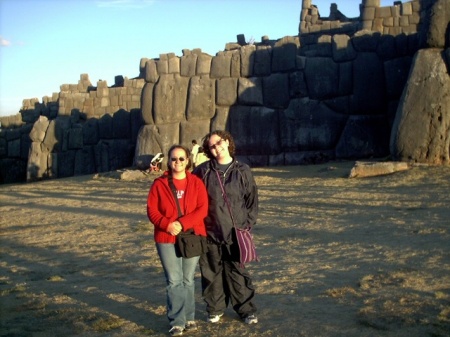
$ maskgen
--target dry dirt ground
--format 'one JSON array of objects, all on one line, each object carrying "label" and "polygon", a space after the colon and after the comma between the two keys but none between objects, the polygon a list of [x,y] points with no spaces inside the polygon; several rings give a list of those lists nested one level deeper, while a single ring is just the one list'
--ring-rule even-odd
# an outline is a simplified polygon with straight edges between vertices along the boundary
[{"label": "dry dirt ground", "polygon": [[[199,329],[195,336],[359,336],[450,336],[450,167],[416,167],[389,175],[358,179],[347,179],[354,162],[340,162],[313,166],[258,168],[253,169],[260,191],[260,216],[254,234],[261,261],[248,266],[256,284],[259,325],[245,326],[229,308],[220,324],[207,324],[197,271],[197,315]],[[168,322],[165,316],[165,281],[152,237],[153,229],[146,216],[146,196],[154,176],[136,181],[125,181],[106,176],[86,176],[32,183],[0,186],[0,336],[167,336]]]}]

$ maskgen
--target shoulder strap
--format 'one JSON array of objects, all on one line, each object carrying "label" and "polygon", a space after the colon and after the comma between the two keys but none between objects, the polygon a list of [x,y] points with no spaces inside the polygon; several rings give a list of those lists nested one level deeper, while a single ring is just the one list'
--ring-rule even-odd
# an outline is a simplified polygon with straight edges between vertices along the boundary
[{"label": "shoulder strap", "polygon": [[229,211],[231,219],[232,219],[233,227],[236,227],[233,215],[232,213],[230,204],[221,179],[217,170],[215,170],[219,183],[220,186],[222,191],[222,195],[227,205],[227,207]]},{"label": "shoulder strap", "polygon": [[180,218],[183,214],[181,211],[177,195],[176,188],[173,182],[173,178],[170,174],[168,177],[168,180],[169,186],[171,190],[175,200],[175,202],[177,206],[178,211],[178,215]]}]

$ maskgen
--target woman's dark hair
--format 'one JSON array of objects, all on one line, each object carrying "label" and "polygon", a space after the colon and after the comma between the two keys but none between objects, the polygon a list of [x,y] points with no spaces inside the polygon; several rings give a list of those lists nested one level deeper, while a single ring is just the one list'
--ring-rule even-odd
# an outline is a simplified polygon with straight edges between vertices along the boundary
[{"label": "woman's dark hair", "polygon": [[202,145],[204,152],[209,159],[213,159],[214,157],[211,152],[209,146],[209,141],[212,135],[216,135],[220,137],[221,139],[229,141],[229,145],[228,149],[231,157],[235,157],[235,144],[234,140],[232,136],[228,131],[220,130],[215,130],[206,135],[202,140]]},{"label": "woman's dark hair", "polygon": [[172,170],[170,165],[171,161],[171,152],[176,149],[181,149],[185,152],[186,158],[184,159],[188,161],[188,163],[186,166],[186,170],[189,170],[191,167],[192,166],[190,158],[191,153],[189,149],[182,145],[176,144],[171,146],[168,152],[167,161],[167,167],[169,172],[172,173]]}]

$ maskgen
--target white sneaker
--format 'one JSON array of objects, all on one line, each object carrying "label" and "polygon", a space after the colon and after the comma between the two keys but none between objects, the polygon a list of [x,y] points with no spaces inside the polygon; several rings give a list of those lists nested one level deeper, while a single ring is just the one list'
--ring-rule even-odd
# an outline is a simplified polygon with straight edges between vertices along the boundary
[{"label": "white sneaker", "polygon": [[216,323],[220,321],[220,319],[223,315],[224,314],[220,314],[216,315],[210,314],[207,319],[207,322],[210,323]]},{"label": "white sneaker", "polygon": [[245,323],[248,324],[256,324],[258,323],[258,319],[256,315],[252,314],[248,316],[245,319]]},{"label": "white sneaker", "polygon": [[186,321],[185,330],[186,332],[193,331],[199,330],[198,329],[198,327],[195,321],[188,321],[187,323]]},{"label": "white sneaker", "polygon": [[184,328],[182,327],[177,326],[173,326],[169,331],[170,335],[173,336],[181,336],[183,333]]}]

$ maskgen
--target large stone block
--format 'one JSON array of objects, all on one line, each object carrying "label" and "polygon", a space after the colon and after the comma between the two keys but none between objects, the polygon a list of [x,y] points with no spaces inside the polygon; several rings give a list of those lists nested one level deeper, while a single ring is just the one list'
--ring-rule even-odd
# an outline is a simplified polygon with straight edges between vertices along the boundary
[{"label": "large stone block", "polygon": [[133,158],[135,150],[135,145],[131,143],[128,139],[115,139],[110,141],[109,142],[110,146],[109,147],[110,152],[109,153],[109,167],[108,171],[110,171],[132,166]]},{"label": "large stone block", "polygon": [[396,57],[397,55],[396,50],[396,46],[395,37],[391,35],[382,35],[379,41],[376,52],[381,59],[391,59]]},{"label": "large stone block", "polygon": [[141,106],[142,112],[142,117],[144,121],[145,124],[152,124],[154,123],[153,118],[153,90],[155,86],[153,83],[146,83],[143,90],[142,91]]},{"label": "large stone block", "polygon": [[339,72],[338,89],[337,96],[342,96],[351,95],[353,92],[353,66],[352,62],[345,62],[343,63],[339,63]]},{"label": "large stone block", "polygon": [[242,77],[252,77],[253,75],[254,62],[255,56],[256,46],[252,45],[247,45],[240,48],[240,73]]},{"label": "large stone block", "polygon": [[8,141],[7,149],[8,157],[13,158],[20,158],[21,140],[20,138],[18,139]]},{"label": "large stone block", "polygon": [[0,138],[0,158],[2,158],[7,157],[8,153],[8,143],[5,138]]},{"label": "large stone block", "polygon": [[57,161],[56,167],[57,169],[56,175],[59,179],[60,178],[70,177],[74,175],[75,162],[75,158],[76,150],[70,150],[72,151],[67,151],[56,154],[58,155],[52,159]]},{"label": "large stone block", "polygon": [[187,104],[186,114],[186,118],[188,121],[208,119],[212,118],[214,116],[215,108],[215,80],[210,79],[208,76],[197,76],[191,78],[189,84]]},{"label": "large stone block", "polygon": [[181,57],[180,66],[181,67],[180,72],[181,76],[190,77],[195,76],[196,74],[197,58],[197,54],[189,52]]},{"label": "large stone block", "polygon": [[387,156],[389,153],[389,141],[390,129],[387,117],[383,116],[351,116],[347,122],[338,143],[336,147],[336,159],[345,159],[366,158],[373,157],[378,158]]},{"label": "large stone block", "polygon": [[446,45],[446,38],[448,39],[449,34],[450,10],[450,5],[448,0],[420,0],[421,12],[421,20],[418,33],[421,48],[444,48]]},{"label": "large stone block", "polygon": [[99,134],[98,119],[94,118],[89,118],[83,125],[83,144],[86,145],[94,145],[98,143],[99,139]]},{"label": "large stone block", "polygon": [[388,98],[393,99],[398,99],[401,95],[406,84],[409,73],[411,66],[412,58],[408,56],[403,57],[384,62],[384,67],[386,83],[386,91]]},{"label": "large stone block", "polygon": [[238,102],[243,105],[263,105],[262,79],[258,77],[248,78],[244,78],[240,77],[238,84]]},{"label": "large stone block", "polygon": [[209,55],[205,53],[199,53],[197,59],[196,75],[200,76],[201,75],[209,75],[211,71],[211,66],[212,56]]},{"label": "large stone block", "polygon": [[271,108],[286,108],[289,103],[289,75],[282,73],[277,73],[263,78],[263,88],[264,102],[264,106]]},{"label": "large stone block", "polygon": [[236,78],[240,77],[241,71],[241,62],[240,51],[238,50],[234,50],[233,52],[232,50],[231,69],[231,77]]},{"label": "large stone block", "polygon": [[350,36],[343,34],[337,34],[332,37],[332,50],[333,60],[336,62],[343,62],[350,61],[356,58],[356,52],[354,49],[353,45],[350,41]]},{"label": "large stone block", "polygon": [[158,71],[157,69],[157,65],[155,61],[156,60],[150,59],[152,60],[148,60],[145,64],[145,80],[150,83],[155,83],[158,81],[159,77]]},{"label": "large stone block", "polygon": [[224,78],[216,80],[216,99],[217,105],[230,106],[236,103],[237,99],[237,92],[238,80],[235,78]]},{"label": "large stone block", "polygon": [[280,122],[280,129],[282,130],[280,135],[282,149],[284,152],[334,149],[338,141],[347,120],[348,116],[336,113],[319,101],[304,98],[291,100],[289,107],[281,113]]},{"label": "large stone block", "polygon": [[384,69],[383,64],[377,54],[373,53],[359,53],[356,59],[353,63],[353,87],[354,109],[356,114],[380,114],[386,110],[386,95]]},{"label": "large stone block", "polygon": [[352,41],[353,46],[357,52],[372,52],[376,51],[379,42],[381,37],[381,33],[369,31],[365,30],[364,30],[357,32],[351,41]]},{"label": "large stone block", "polygon": [[157,125],[145,125],[141,128],[137,139],[135,153],[135,164],[138,164],[137,161],[144,156],[152,155],[153,156],[160,152],[166,155],[170,147],[171,146],[180,142],[180,123],[171,123],[173,124]]},{"label": "large stone block", "polygon": [[419,51],[414,58],[410,75],[400,101],[392,130],[390,149],[392,155],[396,160],[436,164],[450,164],[450,79],[446,65],[442,57],[442,49],[425,49]]},{"label": "large stone block", "polygon": [[144,122],[142,118],[142,113],[140,109],[132,109],[130,112],[130,120],[131,140],[132,144],[136,144],[137,139],[139,131],[142,125],[144,125]]},{"label": "large stone block", "polygon": [[161,75],[159,82],[155,85],[154,92],[154,122],[157,124],[161,124],[179,122],[185,119],[188,86],[189,78],[179,76],[178,74],[175,75],[171,74],[169,75]]},{"label": "large stone block", "polygon": [[71,125],[70,118],[66,116],[60,116],[54,120],[50,121],[42,146],[46,148],[50,152],[58,152],[63,151],[67,149],[68,141],[67,132]]},{"label": "large stone block", "polygon": [[98,123],[99,137],[101,139],[111,139],[114,137],[113,126],[113,117],[109,114],[105,114],[100,118]]},{"label": "large stone block", "polygon": [[74,171],[74,176],[81,175],[92,174],[96,172],[95,161],[95,154],[93,146],[86,146],[81,149],[75,152]]},{"label": "large stone block", "polygon": [[41,116],[33,125],[33,127],[29,135],[29,136],[32,141],[38,142],[42,142],[44,139],[50,122],[47,117]]},{"label": "large stone block", "polygon": [[179,142],[189,148],[191,147],[191,142],[194,138],[198,142],[201,147],[202,145],[200,142],[204,136],[210,132],[210,119],[205,119],[203,120],[194,121],[186,122],[180,122],[180,138]]},{"label": "large stone block", "polygon": [[309,97],[312,99],[326,99],[337,95],[339,79],[339,65],[330,58],[318,57],[308,58],[306,63],[305,72],[306,81],[309,91]]},{"label": "large stone block", "polygon": [[210,131],[219,130],[225,130],[227,126],[228,117],[230,108],[228,107],[217,107],[216,110],[215,116],[212,118],[211,123]]},{"label": "large stone block", "polygon": [[129,112],[122,109],[117,112],[113,114],[113,119],[112,123],[113,127],[113,138],[116,139],[130,139],[131,137],[131,133],[130,114]]},{"label": "large stone block", "polygon": [[0,184],[4,184],[21,183],[26,181],[27,171],[27,161],[10,158],[2,158],[0,161]]},{"label": "large stone block", "polygon": [[272,50],[272,72],[278,72],[291,71],[296,69],[297,46],[298,46],[296,41],[289,39],[291,38],[286,38],[276,43]]},{"label": "large stone block", "polygon": [[297,97],[304,97],[308,96],[308,89],[303,71],[299,71],[291,73],[290,72],[289,79],[290,97],[296,98]]},{"label": "large stone block", "polygon": [[213,78],[226,78],[231,76],[231,62],[232,54],[229,52],[218,52],[217,55],[212,58],[211,66],[211,70],[210,77]]},{"label": "large stone block", "polygon": [[244,154],[248,155],[271,154],[276,154],[280,152],[279,139],[280,135],[278,111],[262,107],[235,106],[230,108],[227,125],[226,129],[230,131],[234,136],[238,155]]},{"label": "large stone block", "polygon": [[270,46],[257,46],[256,48],[254,60],[254,75],[257,76],[267,76],[271,74],[271,65],[272,47]]},{"label": "large stone block", "polygon": [[83,146],[83,130],[81,125],[77,124],[76,125],[72,125],[72,126],[68,131],[68,149],[70,150],[77,149],[81,149]]},{"label": "large stone block", "polygon": [[169,53],[171,54],[168,54],[168,72],[171,74],[180,73],[180,58],[173,53]]}]

